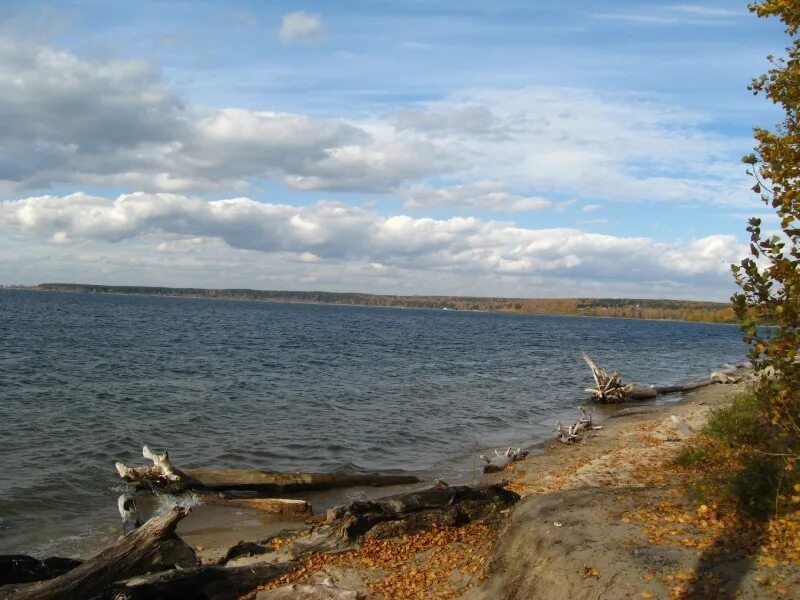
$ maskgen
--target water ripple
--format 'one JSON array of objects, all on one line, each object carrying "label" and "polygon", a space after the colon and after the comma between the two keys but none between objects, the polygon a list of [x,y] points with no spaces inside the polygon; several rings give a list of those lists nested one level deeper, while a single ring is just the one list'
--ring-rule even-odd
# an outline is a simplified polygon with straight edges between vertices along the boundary
[{"label": "water ripple", "polygon": [[466,473],[477,469],[476,455],[491,445],[529,445],[548,432],[557,418],[571,418],[588,382],[579,351],[586,350],[602,365],[622,370],[628,380],[660,384],[702,375],[724,363],[741,361],[745,353],[738,328],[705,324],[536,317],[495,314],[119,296],[0,291],[0,553],[77,553],[118,530],[115,497],[120,489],[112,462],[141,463],[141,444],[167,449],[180,466],[362,472]]}]

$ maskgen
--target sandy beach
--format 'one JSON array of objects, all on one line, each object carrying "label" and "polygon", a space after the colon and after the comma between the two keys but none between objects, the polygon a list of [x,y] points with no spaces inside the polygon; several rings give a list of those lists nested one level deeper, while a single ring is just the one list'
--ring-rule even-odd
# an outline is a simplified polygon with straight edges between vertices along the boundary
[{"label": "sandy beach", "polygon": [[[617,418],[607,418],[612,411],[635,404],[593,408],[604,429],[588,434],[582,442],[568,445],[551,441],[501,472],[483,476],[483,484],[502,483],[522,497],[514,507],[501,507],[487,518],[461,527],[439,527],[386,539],[369,539],[345,551],[302,554],[298,567],[248,596],[262,600],[286,597],[286,593],[347,591],[364,598],[415,598],[520,599],[740,597],[745,598],[795,597],[800,591],[795,562],[769,559],[769,539],[760,555],[753,556],[727,549],[724,537],[731,527],[720,507],[700,505],[692,495],[693,475],[675,464],[675,457],[715,411],[727,405],[746,388],[744,383],[711,386],[685,394],[681,401],[650,406],[650,412]],[[233,566],[293,559],[315,534],[300,520],[276,537],[273,530],[288,524],[262,515],[240,529],[213,527],[184,536],[205,561]],[[225,561],[223,554],[236,541],[258,542],[267,553],[242,551],[237,558]],[[400,492],[396,490],[372,490],[372,498]]]}]

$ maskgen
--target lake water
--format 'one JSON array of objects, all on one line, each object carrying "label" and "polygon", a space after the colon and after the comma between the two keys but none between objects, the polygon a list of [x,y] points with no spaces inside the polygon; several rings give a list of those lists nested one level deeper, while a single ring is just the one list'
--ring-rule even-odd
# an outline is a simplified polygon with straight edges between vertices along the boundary
[{"label": "lake water", "polygon": [[621,370],[627,381],[662,384],[704,375],[726,363],[741,362],[746,356],[739,329],[730,325],[251,302],[134,296],[108,296],[0,290],[0,553],[82,555],[118,534],[116,499],[121,489],[113,463],[142,464],[141,445],[167,450],[178,467],[217,467],[323,471],[342,470],[393,472],[465,481],[480,471],[477,455],[493,447],[528,446],[549,436],[557,419],[574,420],[591,379],[580,353],[587,350],[599,365]]}]

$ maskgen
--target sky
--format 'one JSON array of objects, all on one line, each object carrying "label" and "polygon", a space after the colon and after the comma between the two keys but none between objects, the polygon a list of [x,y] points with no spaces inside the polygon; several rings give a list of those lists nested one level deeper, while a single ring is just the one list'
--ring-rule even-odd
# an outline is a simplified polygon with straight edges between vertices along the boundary
[{"label": "sky", "polygon": [[419,0],[257,1],[166,0],[41,2],[3,2],[0,13],[0,285],[48,282],[529,297],[618,297],[726,300],[735,289],[729,266],[747,254],[746,218],[762,215],[767,226],[776,222],[755,194],[739,158],[753,149],[752,127],[773,127],[782,117],[774,106],[746,90],[750,79],[767,69],[766,55],[780,54],[787,41],[779,23],[756,19],[741,1],[660,1]]}]

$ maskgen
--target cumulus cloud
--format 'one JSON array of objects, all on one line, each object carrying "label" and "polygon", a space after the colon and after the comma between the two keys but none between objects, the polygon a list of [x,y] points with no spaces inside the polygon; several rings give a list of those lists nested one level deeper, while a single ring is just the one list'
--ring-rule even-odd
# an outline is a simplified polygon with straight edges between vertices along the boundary
[{"label": "cumulus cloud", "polygon": [[[469,205],[499,212],[515,212],[541,207],[543,198],[568,196],[587,201],[640,201],[699,202],[749,205],[751,200],[736,158],[748,145],[705,131],[697,114],[633,97],[602,95],[591,90],[555,87],[469,91],[372,118],[322,118],[262,109],[202,108],[186,104],[150,64],[127,60],[89,60],[39,45],[12,43],[0,36],[0,133],[4,137],[0,161],[0,190],[8,193],[73,184],[155,191],[206,193],[217,190],[246,191],[255,181],[272,180],[300,190],[327,190],[386,194],[415,187],[411,205]],[[475,190],[476,182],[494,182],[495,190]],[[432,181],[451,182],[437,191]]]},{"label": "cumulus cloud", "polygon": [[405,207],[411,209],[423,209],[478,210],[506,213],[514,213],[538,211],[551,206],[551,201],[537,197],[527,197],[511,193],[506,184],[498,181],[484,180],[456,186],[435,188],[424,185],[405,186],[395,192],[405,199]]},{"label": "cumulus cloud", "polygon": [[439,169],[444,158],[429,140],[378,135],[356,123],[267,110],[203,109],[186,105],[151,66],[141,61],[87,61],[46,47],[13,43],[0,37],[0,124],[3,146],[0,156],[0,185],[6,192],[77,182],[100,186],[119,186],[157,191],[206,191],[218,189],[242,189],[255,179],[271,179],[304,189],[343,189],[359,191],[384,191],[411,178],[425,176]]},{"label": "cumulus cloud", "polygon": [[53,182],[65,179],[64,170],[97,174],[119,171],[119,159],[124,158],[132,169],[143,162],[139,155],[147,150],[167,147],[184,134],[186,124],[181,117],[183,106],[148,64],[136,61],[108,61],[100,63],[83,62],[70,54],[43,47],[19,45],[0,37],[0,83],[4,91],[0,100],[0,134],[4,140],[0,158],[0,182],[19,187],[45,187]]},{"label": "cumulus cloud", "polygon": [[281,25],[278,31],[278,38],[284,42],[302,41],[307,42],[312,42],[317,40],[322,36],[323,30],[323,24],[321,15],[304,11],[298,11],[286,14],[282,18]]},{"label": "cumulus cloud", "polygon": [[731,236],[708,236],[685,243],[660,243],[644,237],[621,237],[589,233],[573,228],[533,229],[470,217],[455,217],[447,219],[415,218],[404,215],[385,216],[347,204],[322,201],[310,206],[259,203],[247,198],[207,201],[182,195],[133,193],[110,200],[80,193],[66,196],[43,196],[0,202],[0,230],[24,240],[46,240],[54,244],[100,243],[110,253],[115,245],[145,238],[159,241],[155,247],[160,253],[189,254],[204,240],[223,242],[229,248],[264,255],[292,256],[295,262],[317,268],[326,263],[353,270],[359,265],[384,277],[397,270],[408,273],[507,278],[516,281],[583,281],[583,286],[625,284],[635,280],[640,287],[702,285],[704,289],[730,286],[729,266],[748,251]]}]

